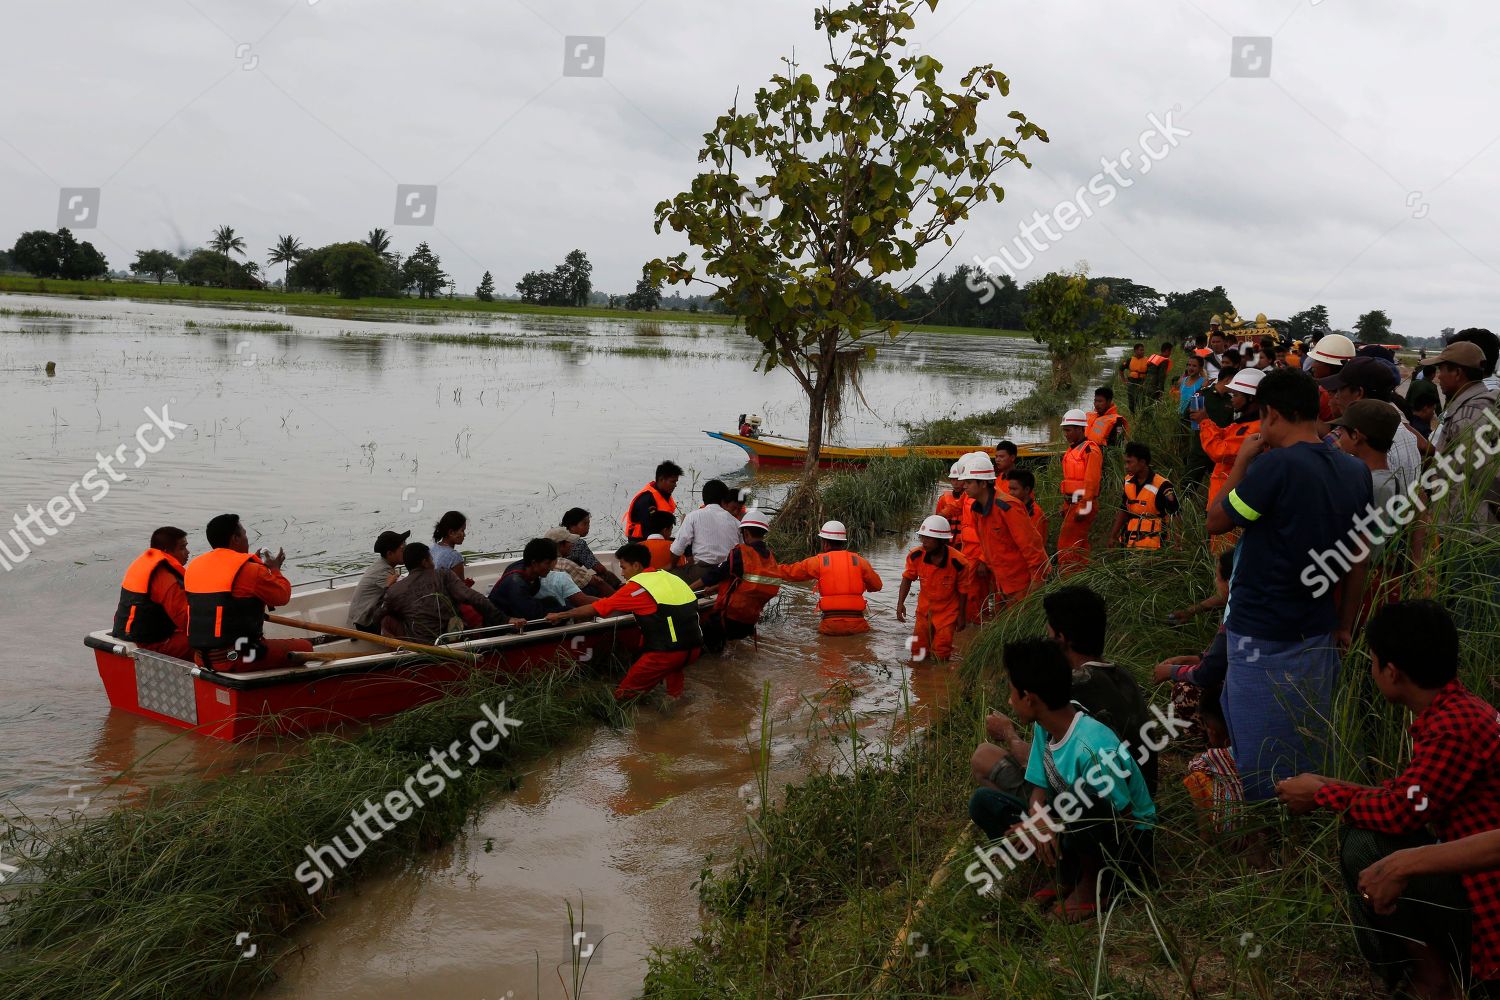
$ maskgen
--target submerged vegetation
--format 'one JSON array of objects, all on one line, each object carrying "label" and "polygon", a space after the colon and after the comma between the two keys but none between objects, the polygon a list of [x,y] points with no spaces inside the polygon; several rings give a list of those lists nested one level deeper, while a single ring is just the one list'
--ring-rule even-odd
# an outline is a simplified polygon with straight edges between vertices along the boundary
[{"label": "submerged vegetation", "polygon": [[[0,996],[47,1000],[106,996],[123,1000],[220,996],[270,982],[275,962],[289,952],[287,933],[353,886],[360,873],[381,866],[414,864],[413,853],[446,841],[462,830],[475,809],[500,790],[517,787],[522,763],[557,744],[583,723],[622,724],[625,718],[605,681],[565,670],[539,670],[518,678],[473,677],[464,687],[375,728],[348,735],[317,735],[288,750],[270,750],[228,774],[153,790],[139,803],[87,819],[12,822],[6,832],[8,858],[22,857],[21,874],[0,898]],[[503,700],[505,716],[521,721],[493,750],[460,762],[461,774],[408,818],[371,843],[345,870],[335,869],[330,891],[310,895],[292,873],[306,858],[304,848],[327,844],[349,824],[351,810],[401,787],[430,760],[430,751],[464,740],[486,705],[497,710]],[[241,957],[251,942],[259,945],[253,957]]]},{"label": "submerged vegetation", "polygon": [[211,330],[252,333],[273,333],[292,332],[296,329],[288,324],[277,322],[200,322],[189,320],[184,323],[184,328],[190,331],[203,330]]}]

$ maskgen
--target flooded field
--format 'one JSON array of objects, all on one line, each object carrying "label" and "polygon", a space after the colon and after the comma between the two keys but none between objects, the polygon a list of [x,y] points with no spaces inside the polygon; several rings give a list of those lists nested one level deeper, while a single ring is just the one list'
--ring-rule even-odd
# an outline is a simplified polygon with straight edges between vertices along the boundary
[{"label": "flooded field", "polygon": [[[739,412],[760,412],[769,430],[801,438],[806,412],[790,375],[754,373],[755,345],[727,327],[503,317],[303,316],[170,305],[0,296],[0,359],[6,474],[0,482],[0,511],[9,520],[68,492],[118,449],[117,480],[68,525],[19,550],[5,534],[5,641],[0,647],[0,792],[12,812],[98,811],[134,788],[235,761],[237,750],[109,710],[82,634],[109,624],[123,570],[159,524],[179,524],[200,552],[203,524],[220,511],[241,513],[255,547],[285,548],[293,583],[365,566],[374,535],[389,527],[424,537],[444,509],[468,513],[468,552],[516,550],[575,505],[594,511],[593,545],[602,551],[619,541],[618,513],[664,457],[689,470],[680,492],[717,476],[773,501],[787,477],[757,475],[738,450],[701,433],[731,429]],[[908,540],[895,538],[869,555],[888,583],[872,603],[873,633],[853,639],[819,639],[807,591],[790,587],[757,647],[701,661],[689,675],[690,701],[667,713],[648,709],[632,731],[591,733],[542,761],[514,795],[497,800],[458,843],[346,892],[285,962],[277,997],[565,997],[569,902],[599,946],[583,990],[590,997],[635,996],[650,946],[688,940],[699,917],[692,885],[709,851],[722,856],[743,836],[767,684],[774,787],[850,750],[853,729],[878,742],[942,702],[947,678],[940,668],[906,668],[906,628],[893,619],[898,562]],[[1038,350],[1026,340],[945,335],[916,337],[882,350],[862,381],[869,407],[850,414],[839,444],[899,442],[902,422],[993,408],[1027,393]]]}]

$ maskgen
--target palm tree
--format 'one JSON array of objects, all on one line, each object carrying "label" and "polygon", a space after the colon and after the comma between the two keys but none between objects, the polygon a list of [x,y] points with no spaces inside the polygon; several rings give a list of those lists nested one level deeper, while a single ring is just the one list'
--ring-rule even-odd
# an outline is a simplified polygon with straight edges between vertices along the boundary
[{"label": "palm tree", "polygon": [[297,261],[304,255],[305,251],[298,239],[290,235],[278,236],[276,244],[268,250],[268,263],[272,265],[279,263],[285,264],[284,290],[289,291],[289,270],[290,264]]},{"label": "palm tree", "polygon": [[226,225],[215,228],[213,237],[210,242],[209,247],[222,254],[238,253],[245,256],[245,239],[236,235],[232,227]]},{"label": "palm tree", "polygon": [[387,254],[391,244],[391,238],[389,232],[382,228],[376,228],[369,231],[364,244],[383,257]]}]

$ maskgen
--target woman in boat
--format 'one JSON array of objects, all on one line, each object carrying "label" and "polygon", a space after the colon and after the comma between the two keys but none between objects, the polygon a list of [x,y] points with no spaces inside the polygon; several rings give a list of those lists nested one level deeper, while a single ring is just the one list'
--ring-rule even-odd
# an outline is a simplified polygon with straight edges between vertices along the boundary
[{"label": "woman in boat", "polygon": [[456,511],[445,512],[434,527],[431,554],[434,565],[438,571],[451,571],[462,581],[466,581],[466,569],[464,557],[457,547],[465,541],[467,518],[463,513]]}]

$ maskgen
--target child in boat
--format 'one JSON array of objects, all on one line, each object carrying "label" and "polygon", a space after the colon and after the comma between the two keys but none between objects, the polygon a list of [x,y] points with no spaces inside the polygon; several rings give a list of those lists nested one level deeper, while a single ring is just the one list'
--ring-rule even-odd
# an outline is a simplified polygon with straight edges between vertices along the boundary
[{"label": "child in boat", "polygon": [[649,570],[661,570],[670,569],[681,564],[682,560],[671,552],[675,523],[675,515],[669,512],[659,510],[652,513],[647,520],[650,533],[643,543],[652,554]]},{"label": "child in boat", "polygon": [[914,582],[920,582],[914,633],[908,644],[914,661],[920,662],[929,658],[941,662],[951,658],[955,632],[965,625],[965,600],[962,585],[963,576],[971,571],[969,561],[952,545],[953,531],[949,520],[938,513],[927,517],[918,532],[920,546],[908,553],[903,570],[896,610],[897,621],[906,621],[905,603]]}]

